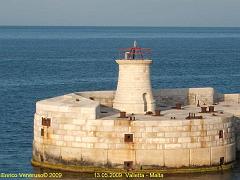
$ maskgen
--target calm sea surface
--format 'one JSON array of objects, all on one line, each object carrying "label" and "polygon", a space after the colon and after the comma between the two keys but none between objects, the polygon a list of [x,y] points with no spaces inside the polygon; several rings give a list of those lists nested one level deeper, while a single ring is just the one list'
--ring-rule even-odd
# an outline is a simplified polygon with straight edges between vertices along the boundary
[{"label": "calm sea surface", "polygon": [[[134,27],[0,27],[0,144],[0,173],[33,172],[44,172],[44,169],[33,168],[30,163],[31,157],[33,133],[33,117],[36,101],[42,99],[77,91],[94,90],[110,90],[116,88],[117,72],[117,66],[114,61],[118,56],[118,49],[132,46],[134,40],[137,40],[140,46],[152,48],[152,58],[154,62],[152,68],[152,80],[154,88],[203,87],[210,86],[224,93],[240,93],[240,28],[156,28]],[[236,167],[232,172],[176,176],[166,176],[166,179],[194,179],[198,180],[217,179],[240,179],[240,168]],[[83,175],[64,173],[64,177],[78,178]]]}]

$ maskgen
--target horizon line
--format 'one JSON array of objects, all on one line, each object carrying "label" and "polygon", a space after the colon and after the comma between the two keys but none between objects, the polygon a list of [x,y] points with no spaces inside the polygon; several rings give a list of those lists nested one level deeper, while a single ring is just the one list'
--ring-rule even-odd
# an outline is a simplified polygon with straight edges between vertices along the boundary
[{"label": "horizon line", "polygon": [[118,25],[114,26],[110,25],[0,25],[0,27],[110,27],[108,28],[115,27],[128,27],[132,28],[136,27],[149,28],[240,28],[240,26],[142,26],[138,25],[134,26],[122,25]]}]

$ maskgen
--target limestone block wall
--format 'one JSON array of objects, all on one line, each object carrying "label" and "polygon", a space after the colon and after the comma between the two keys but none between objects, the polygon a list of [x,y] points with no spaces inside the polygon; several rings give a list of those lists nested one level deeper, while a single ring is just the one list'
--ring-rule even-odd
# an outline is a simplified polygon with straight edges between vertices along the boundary
[{"label": "limestone block wall", "polygon": [[236,145],[237,151],[240,151],[240,110],[239,106],[236,105],[239,104],[240,104],[240,94],[222,94],[218,93],[216,97],[216,101],[221,103],[226,105],[227,106],[231,105],[231,108],[226,109],[225,112],[227,112],[233,114],[234,118],[234,123],[236,138]]},{"label": "limestone block wall", "polygon": [[234,122],[235,124],[234,123],[236,138],[236,150],[239,151],[240,151],[240,114],[239,116],[235,116],[234,118]]},{"label": "limestone block wall", "polygon": [[224,102],[230,104],[240,104],[240,94],[224,94],[218,93],[216,96],[216,101],[219,102]]},{"label": "limestone block wall", "polygon": [[153,95],[156,103],[156,107],[157,105],[159,107],[168,105],[172,106],[174,106],[177,104],[175,103],[180,103],[184,105],[187,105],[188,103],[188,89],[186,88],[179,88],[177,89],[157,89],[153,91]]},{"label": "limestone block wall", "polygon": [[76,94],[86,98],[91,99],[95,101],[97,101],[101,104],[109,107],[113,107],[113,101],[115,93],[115,91],[88,91],[84,92],[80,92],[76,93]]},{"label": "limestone block wall", "polygon": [[[128,161],[132,161],[134,168],[139,168],[142,166],[146,168],[160,167],[164,166],[169,167],[201,166],[218,165],[220,162],[220,158],[224,158],[225,163],[231,162],[235,160],[235,142],[234,123],[232,117],[226,115],[213,117],[211,119],[191,120],[180,119],[176,120],[151,121],[138,119],[134,121],[114,119],[90,119],[70,113],[56,112],[56,111],[37,108],[34,120],[33,160],[41,162],[58,163],[68,165],[89,165],[119,168],[123,168],[124,162]],[[42,124],[42,117],[51,118],[51,124],[49,127]],[[133,142],[125,142],[124,138],[126,134],[132,134],[133,138]],[[219,136],[221,130],[223,137]]]},{"label": "limestone block wall", "polygon": [[206,104],[207,105],[212,105],[214,102],[214,89],[209,87],[205,88],[184,88],[168,89],[164,89],[154,90],[153,95],[154,93],[154,98],[158,107],[160,106],[169,105],[174,106],[177,104],[175,103],[180,103],[184,105],[197,105],[199,100],[200,105]]},{"label": "limestone block wall", "polygon": [[38,101],[36,104],[36,113],[40,114],[44,117],[51,117],[53,113],[56,116],[61,116],[74,117],[77,119],[95,119],[99,117],[100,113],[100,105],[99,103],[83,97],[75,95],[73,92],[72,94],[68,94],[66,95],[48,99],[46,100]]},{"label": "limestone block wall", "polygon": [[206,88],[189,88],[188,97],[188,103],[191,105],[197,105],[199,100],[200,105],[206,104],[207,105],[212,105],[214,102],[214,89],[210,87]]}]

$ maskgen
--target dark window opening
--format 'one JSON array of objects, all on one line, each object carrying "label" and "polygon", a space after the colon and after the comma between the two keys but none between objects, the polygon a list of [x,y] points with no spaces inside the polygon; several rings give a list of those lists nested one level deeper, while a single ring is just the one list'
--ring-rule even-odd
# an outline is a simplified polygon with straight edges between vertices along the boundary
[{"label": "dark window opening", "polygon": [[44,136],[44,130],[45,129],[41,128],[41,136]]},{"label": "dark window opening", "polygon": [[223,165],[224,163],[224,157],[220,157],[220,165]]},{"label": "dark window opening", "polygon": [[124,142],[133,142],[133,134],[125,134],[124,137]]},{"label": "dark window opening", "polygon": [[42,116],[42,125],[44,126],[48,126],[48,128],[51,124],[51,118],[43,118]]},{"label": "dark window opening", "polygon": [[147,96],[146,98],[147,94],[148,93],[144,93],[143,96],[144,107],[144,111],[145,113],[148,109],[147,104]]},{"label": "dark window opening", "polygon": [[223,138],[223,130],[220,130],[219,133],[219,138]]},{"label": "dark window opening", "polygon": [[45,161],[44,160],[43,156],[41,154],[40,157],[41,162]]},{"label": "dark window opening", "polygon": [[133,161],[124,161],[124,169],[127,169],[128,170],[133,168]]}]

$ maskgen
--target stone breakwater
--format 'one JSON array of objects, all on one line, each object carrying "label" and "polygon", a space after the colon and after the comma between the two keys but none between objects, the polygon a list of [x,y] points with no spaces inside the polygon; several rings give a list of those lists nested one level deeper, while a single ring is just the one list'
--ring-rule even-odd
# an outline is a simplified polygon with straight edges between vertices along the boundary
[{"label": "stone breakwater", "polygon": [[[46,164],[70,166],[79,166],[90,167],[110,168],[119,169],[150,169],[175,168],[215,166],[234,162],[236,156],[236,152],[239,148],[239,119],[240,115],[239,94],[227,95],[218,94],[211,88],[194,88],[190,89],[155,90],[153,95],[156,101],[156,105],[162,109],[161,116],[139,114],[129,115],[127,116],[134,116],[135,120],[130,122],[129,117],[123,118],[119,118],[119,112],[112,108],[113,104],[114,91],[82,92],[70,94],[37,102],[34,123],[33,162],[37,162],[40,165]],[[200,113],[200,108],[195,105],[198,103],[209,105],[215,104],[215,113]],[[203,117],[200,119],[185,119],[190,112]],[[171,108],[174,102],[181,102],[184,106],[179,110]]]}]

